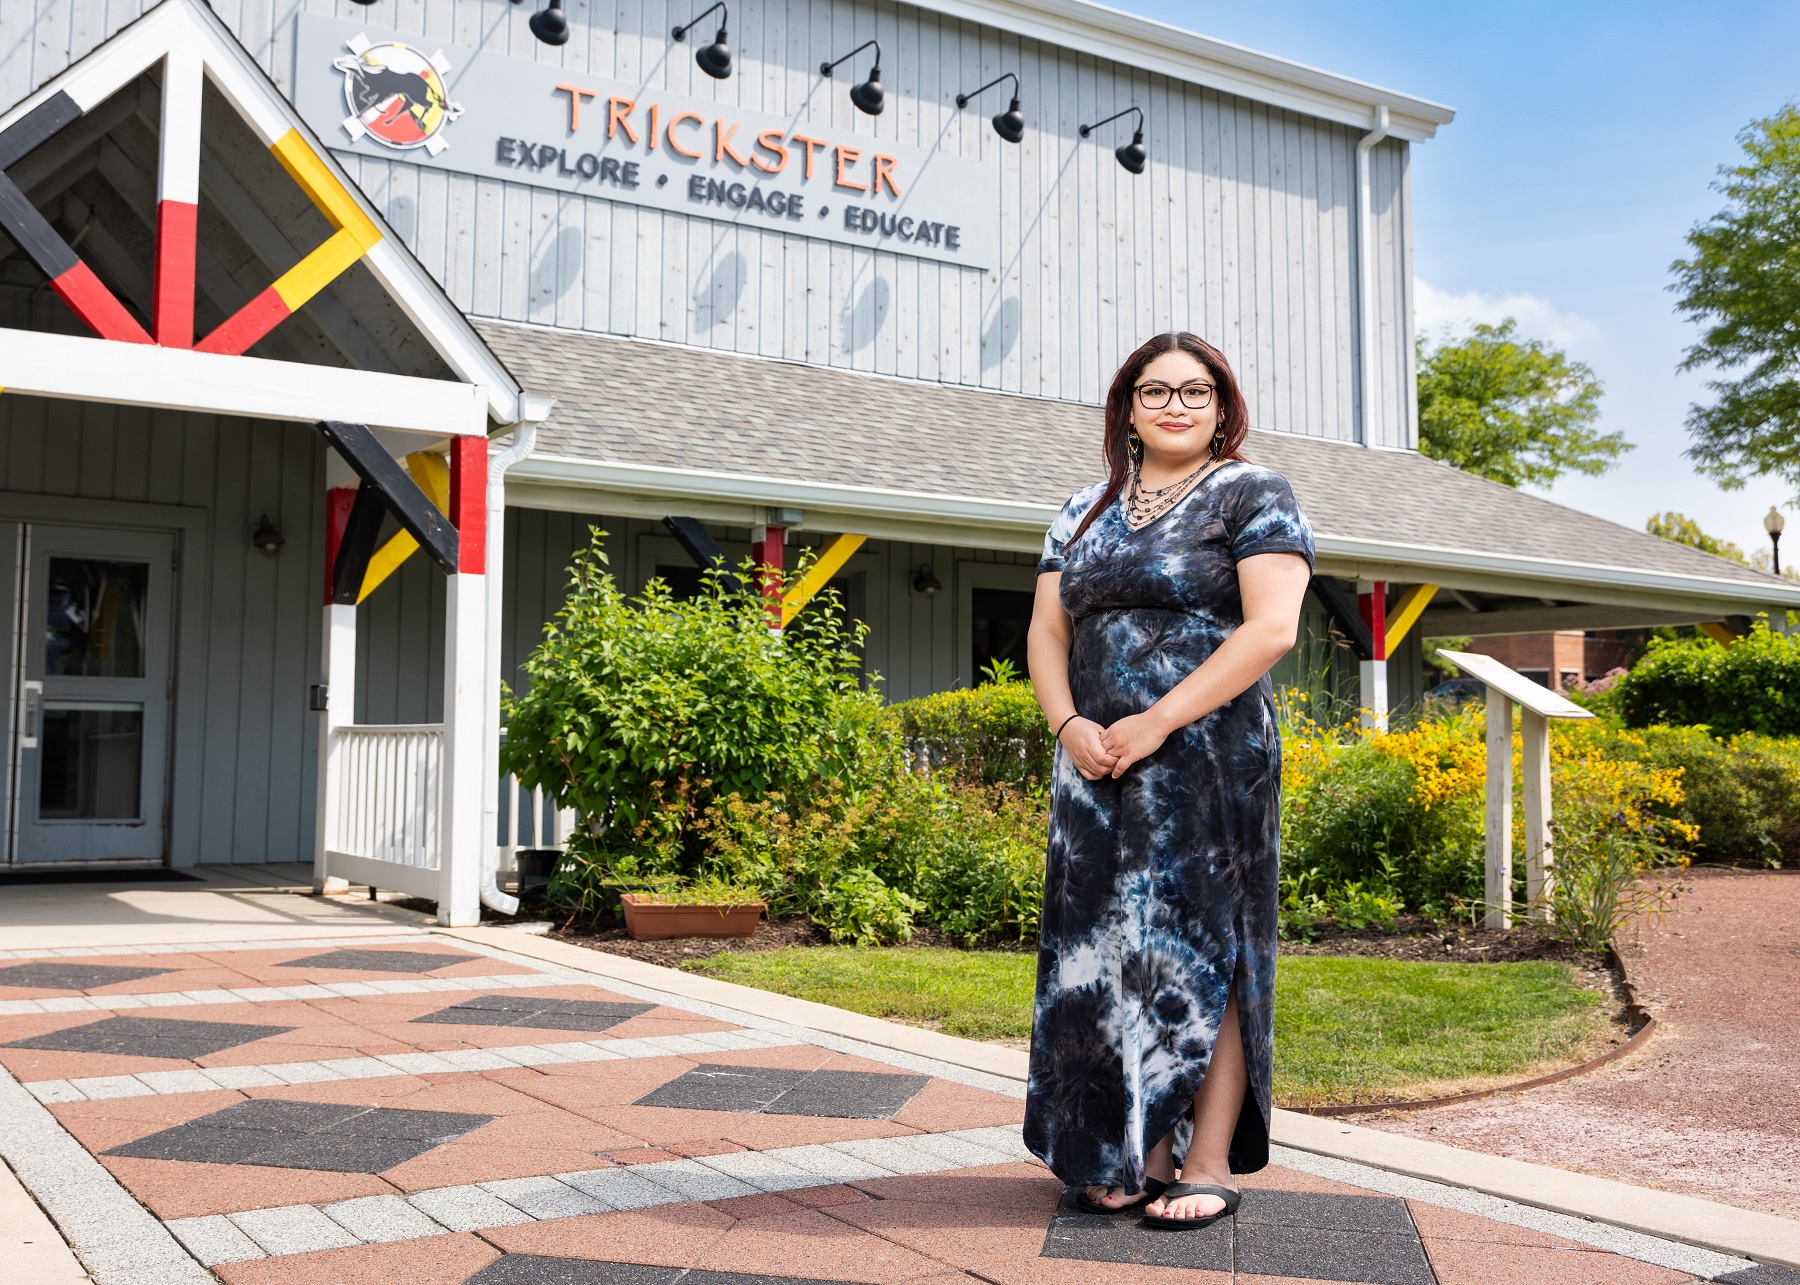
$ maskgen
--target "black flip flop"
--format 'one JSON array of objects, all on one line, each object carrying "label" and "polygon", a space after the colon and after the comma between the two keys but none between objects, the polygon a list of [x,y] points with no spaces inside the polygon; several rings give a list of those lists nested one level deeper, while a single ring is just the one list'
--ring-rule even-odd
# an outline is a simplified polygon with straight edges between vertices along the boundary
[{"label": "black flip flop", "polygon": [[1225,1217],[1235,1214],[1241,1202],[1241,1192],[1220,1186],[1182,1183],[1178,1182],[1165,1188],[1161,1195],[1169,1201],[1185,1197],[1207,1195],[1217,1196],[1225,1202],[1223,1209],[1212,1214],[1196,1218],[1176,1218],[1145,1213],[1140,1220],[1143,1226],[1171,1230],[1189,1230],[1203,1228]]},{"label": "black flip flop", "polygon": [[1076,1197],[1077,1203],[1084,1211],[1105,1216],[1111,1216],[1140,1210],[1146,1205],[1161,1196],[1167,1189],[1167,1184],[1153,1178],[1146,1178],[1146,1190],[1140,1198],[1128,1204],[1115,1207],[1096,1202],[1088,1197],[1085,1189],[1078,1191]]}]

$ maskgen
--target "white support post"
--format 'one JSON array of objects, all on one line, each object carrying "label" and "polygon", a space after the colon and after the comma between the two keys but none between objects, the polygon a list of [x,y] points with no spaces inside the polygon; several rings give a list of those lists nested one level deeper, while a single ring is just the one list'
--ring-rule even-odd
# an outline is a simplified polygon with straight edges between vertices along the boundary
[{"label": "white support post", "polygon": [[442,745],[438,921],[445,926],[463,927],[479,924],[481,883],[485,857],[496,836],[483,832],[484,766],[490,761],[486,743],[487,553],[487,439],[470,435],[454,438],[450,444],[450,514],[458,535],[458,572],[448,577],[445,643],[446,647]]},{"label": "white support post", "polygon": [[1388,661],[1386,615],[1387,584],[1383,581],[1358,581],[1359,611],[1370,634],[1372,657],[1359,663],[1359,700],[1363,727],[1386,731],[1389,723]]},{"label": "white support post", "polygon": [[448,577],[441,789],[438,921],[445,926],[466,927],[480,922],[479,882],[483,859],[482,815],[485,712],[483,707],[486,633],[485,575],[461,573]]},{"label": "white support post", "polygon": [[1551,787],[1548,719],[1540,713],[1522,707],[1522,785],[1525,835],[1526,887],[1530,918],[1547,923],[1551,918],[1549,900],[1554,878],[1551,827]]},{"label": "white support post", "polygon": [[1359,662],[1359,699],[1362,726],[1387,731],[1389,711],[1388,682],[1388,662],[1384,659]]},{"label": "white support post", "polygon": [[342,788],[338,766],[337,729],[354,722],[356,677],[356,607],[352,605],[326,604],[323,613],[324,624],[321,684],[324,709],[319,712],[317,794],[313,891],[334,894],[348,891],[348,880],[328,873],[327,850],[341,804]]},{"label": "white support post", "polygon": [[1486,754],[1485,862],[1486,928],[1506,928],[1511,926],[1512,847],[1512,701],[1490,682],[1487,693]]}]

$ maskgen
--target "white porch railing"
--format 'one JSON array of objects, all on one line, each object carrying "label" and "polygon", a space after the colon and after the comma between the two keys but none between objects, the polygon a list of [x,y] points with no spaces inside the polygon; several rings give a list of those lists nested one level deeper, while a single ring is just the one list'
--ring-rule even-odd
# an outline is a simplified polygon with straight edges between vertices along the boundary
[{"label": "white porch railing", "polygon": [[441,724],[352,725],[336,728],[331,766],[336,804],[327,850],[329,873],[359,883],[434,899],[438,896],[440,783],[443,729]]},{"label": "white porch railing", "polygon": [[519,850],[563,850],[577,822],[574,809],[557,809],[542,789],[526,790],[512,774],[501,774],[498,844],[501,870],[516,870],[516,857]]}]

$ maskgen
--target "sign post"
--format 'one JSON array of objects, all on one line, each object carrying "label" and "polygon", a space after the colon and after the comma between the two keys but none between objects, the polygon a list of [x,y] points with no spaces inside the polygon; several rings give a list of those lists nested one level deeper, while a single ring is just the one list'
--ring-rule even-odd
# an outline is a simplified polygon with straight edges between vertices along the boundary
[{"label": "sign post", "polygon": [[1512,707],[1516,702],[1521,708],[1522,760],[1527,901],[1529,916],[1543,923],[1550,920],[1549,898],[1554,886],[1554,858],[1551,829],[1552,811],[1548,720],[1553,718],[1590,719],[1594,714],[1490,657],[1471,653],[1440,651],[1461,673],[1484,682],[1487,688],[1487,785],[1485,806],[1486,928],[1511,927],[1512,847],[1512,793],[1511,748]]}]

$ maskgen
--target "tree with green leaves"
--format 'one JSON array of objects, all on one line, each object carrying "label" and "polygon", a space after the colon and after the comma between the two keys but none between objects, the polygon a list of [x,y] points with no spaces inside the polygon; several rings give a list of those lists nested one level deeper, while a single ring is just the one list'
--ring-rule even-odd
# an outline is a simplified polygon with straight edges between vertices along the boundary
[{"label": "tree with green leaves", "polygon": [[1432,345],[1422,336],[1418,341],[1418,400],[1421,452],[1467,471],[1515,487],[1525,484],[1547,485],[1566,472],[1601,475],[1631,446],[1621,434],[1595,431],[1602,388],[1591,368],[1544,342],[1519,338],[1515,319],[1508,317],[1498,325],[1475,324],[1469,336]]},{"label": "tree with green leaves", "polygon": [[1693,441],[1687,453],[1700,471],[1732,490],[1750,476],[1779,475],[1800,493],[1800,329],[1794,322],[1800,315],[1800,109],[1791,104],[1774,115],[1752,123],[1737,137],[1744,156],[1739,164],[1722,167],[1715,188],[1726,197],[1726,207],[1686,236],[1693,256],[1671,264],[1679,310],[1705,328],[1700,340],[1688,348],[1681,369],[1738,372],[1735,377],[1710,380],[1706,386],[1717,398],[1711,406],[1693,405],[1686,420]]},{"label": "tree with green leaves", "polygon": [[1702,530],[1696,521],[1677,511],[1672,510],[1652,515],[1646,522],[1646,531],[1659,537],[1722,557],[1741,564],[1750,565],[1750,561],[1736,544],[1710,535]]}]

